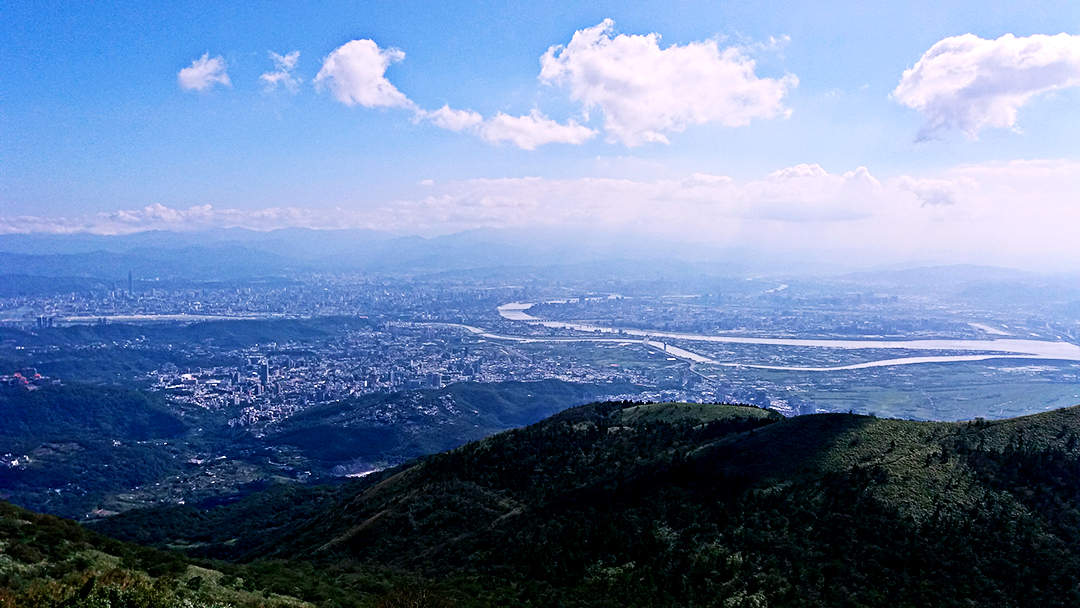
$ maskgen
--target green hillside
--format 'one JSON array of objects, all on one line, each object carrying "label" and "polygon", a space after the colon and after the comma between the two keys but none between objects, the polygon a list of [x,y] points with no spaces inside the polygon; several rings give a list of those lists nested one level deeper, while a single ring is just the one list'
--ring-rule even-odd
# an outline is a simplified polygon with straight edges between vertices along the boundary
[{"label": "green hillside", "polygon": [[678,403],[652,403],[627,407],[621,410],[617,419],[624,424],[628,424],[655,421],[672,423],[688,421],[695,422],[706,422],[741,417],[779,419],[776,413],[769,410],[724,404]]},{"label": "green hillside", "polygon": [[0,438],[64,440],[92,439],[143,440],[178,437],[187,430],[186,424],[169,411],[161,395],[129,390],[83,384],[45,386],[39,390],[28,391],[18,387],[0,386],[0,416],[4,423],[0,428]]},{"label": "green hillside", "polygon": [[[174,553],[167,553],[120,542],[85,530],[74,521],[34,513],[0,501],[0,606],[7,608],[196,608],[222,606],[298,607],[306,605],[299,600],[259,589],[252,583],[259,575],[234,568],[228,573],[195,564]],[[237,572],[248,576],[246,582]]]},{"label": "green hillside", "polygon": [[[295,489],[276,499],[264,494],[209,513],[214,528],[169,521],[169,510],[140,521],[134,512],[97,525],[130,538],[154,521],[172,531],[167,541],[207,554],[230,542],[244,546],[241,562],[314,564],[315,579],[338,580],[353,568],[388,568],[415,576],[440,597],[461,606],[1080,606],[1080,408],[994,422],[924,423],[829,413],[785,419],[758,408],[688,404],[601,403],[568,410],[532,426],[507,432],[330,490],[314,502]],[[255,524],[261,520],[289,521],[263,534]]]},{"label": "green hillside", "polygon": [[120,388],[72,384],[45,387],[32,391],[17,387],[0,386],[0,475],[0,497],[37,510],[65,514],[83,514],[98,506],[102,495],[156,481],[176,471],[178,464],[163,444],[186,433],[190,429],[185,422],[169,411],[161,395]]}]

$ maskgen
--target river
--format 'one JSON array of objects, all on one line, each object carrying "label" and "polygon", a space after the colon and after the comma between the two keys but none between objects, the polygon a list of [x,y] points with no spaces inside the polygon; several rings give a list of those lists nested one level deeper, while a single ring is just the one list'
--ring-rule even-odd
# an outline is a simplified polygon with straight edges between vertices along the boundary
[{"label": "river", "polygon": [[[972,351],[999,353],[995,354],[902,357],[834,367],[771,366],[735,363],[721,363],[696,353],[667,345],[665,351],[674,356],[700,363],[795,371],[833,371],[898,365],[986,360],[996,358],[1018,358],[1080,361],[1080,346],[1065,342],[1016,339],[966,340],[952,339],[910,340],[854,340],[739,337],[615,328],[586,324],[544,320],[526,313],[533,303],[513,302],[498,307],[498,311],[503,318],[552,328],[569,329],[586,332],[636,337],[651,342],[650,338],[668,338],[688,341],[845,349],[882,349]],[[489,334],[493,338],[514,338]],[[625,341],[606,337],[604,341]],[[548,340],[532,338],[528,341],[543,341]]]}]

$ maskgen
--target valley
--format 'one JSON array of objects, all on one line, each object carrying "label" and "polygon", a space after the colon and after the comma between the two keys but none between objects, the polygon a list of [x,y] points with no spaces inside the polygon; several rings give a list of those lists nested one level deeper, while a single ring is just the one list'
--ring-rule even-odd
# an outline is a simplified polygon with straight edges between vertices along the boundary
[{"label": "valley", "polygon": [[[754,404],[788,416],[838,411],[920,420],[1006,418],[1080,404],[1080,363],[1073,337],[1079,324],[1056,302],[1037,300],[1019,309],[932,286],[898,291],[872,276],[773,281],[691,274],[657,282],[610,274],[579,278],[570,284],[544,279],[515,280],[493,270],[398,277],[327,275],[236,281],[154,281],[72,295],[17,296],[2,302],[5,310],[25,315],[0,323],[0,362],[6,370],[5,412],[13,412],[25,391],[63,411],[80,391],[123,404],[89,411],[85,427],[46,426],[0,439],[0,495],[28,507],[74,518],[96,518],[146,506],[185,504],[210,506],[234,501],[275,483],[318,484],[365,475],[511,428],[530,424],[566,408],[598,400],[726,402]],[[100,431],[101,417],[139,416],[147,398],[179,423],[183,430],[139,438]],[[71,315],[89,312],[95,323],[70,322]]]},{"label": "valley", "polygon": [[[1078,293],[1031,297],[1013,273],[958,268],[911,274],[896,288],[897,275],[746,278],[667,267],[668,278],[642,278],[637,267],[583,271],[503,269],[378,274],[289,274],[260,278],[129,278],[126,288],[86,278],[60,282],[67,294],[21,278],[11,285],[38,291],[0,299],[0,415],[0,501],[80,521],[88,537],[55,543],[49,569],[31,562],[56,522],[10,510],[0,521],[0,580],[23,595],[48,586],[58,598],[155,588],[168,600],[242,605],[395,606],[658,606],[798,606],[880,605],[886,596],[911,605],[950,605],[951,598],[1034,598],[1042,605],[1070,605],[1074,535],[1080,366]],[[46,530],[25,535],[22,520]],[[995,300],[1012,289],[1020,300]]]}]

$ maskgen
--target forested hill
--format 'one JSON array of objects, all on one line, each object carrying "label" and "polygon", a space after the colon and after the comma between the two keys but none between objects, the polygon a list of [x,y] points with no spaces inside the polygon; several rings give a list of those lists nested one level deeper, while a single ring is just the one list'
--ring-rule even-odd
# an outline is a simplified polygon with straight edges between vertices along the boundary
[{"label": "forested hill", "polygon": [[[783,419],[768,410],[737,406],[602,404],[573,408],[530,427],[507,432],[340,488],[313,501],[291,492],[253,512],[258,495],[203,516],[191,514],[171,528],[176,540],[200,543],[196,553],[229,555],[227,542],[245,547],[244,558],[389,567],[425,577],[460,605],[675,606],[1080,606],[1080,409],[1072,408],[1000,422],[926,423],[832,414]],[[119,536],[137,536],[139,525],[170,526],[168,510],[144,519],[135,512],[98,525]],[[260,537],[258,519],[287,519],[293,503],[308,513]]]},{"label": "forested hill", "polygon": [[0,498],[37,510],[65,514],[83,514],[96,507],[101,495],[155,482],[176,471],[179,463],[168,451],[167,441],[183,436],[190,428],[186,422],[170,411],[162,395],[123,388],[72,383],[28,391],[20,387],[0,386],[0,457]]},{"label": "forested hill", "polygon": [[77,384],[51,386],[42,390],[28,391],[20,388],[0,386],[0,415],[4,423],[0,426],[0,437],[23,440],[36,439],[112,439],[139,441],[157,438],[171,438],[179,436],[187,430],[185,423],[171,413],[160,395],[131,390]]}]

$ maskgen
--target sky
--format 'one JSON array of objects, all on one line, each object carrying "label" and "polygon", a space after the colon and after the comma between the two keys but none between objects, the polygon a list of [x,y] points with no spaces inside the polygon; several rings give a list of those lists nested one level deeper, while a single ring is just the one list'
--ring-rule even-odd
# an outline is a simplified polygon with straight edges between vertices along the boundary
[{"label": "sky", "polygon": [[0,232],[117,233],[233,227],[365,228],[428,237],[480,227],[597,230],[804,255],[831,253],[888,262],[979,263],[1052,270],[1080,268],[1080,6],[1075,0],[1032,2],[706,2],[297,2],[225,3],[9,2],[0,5]]}]

